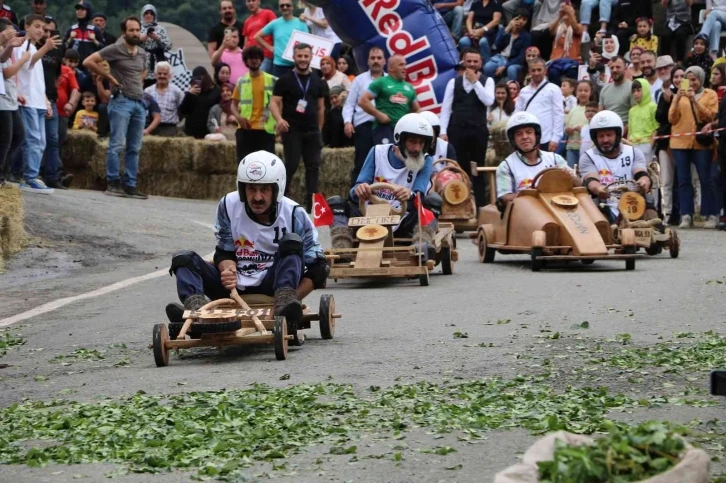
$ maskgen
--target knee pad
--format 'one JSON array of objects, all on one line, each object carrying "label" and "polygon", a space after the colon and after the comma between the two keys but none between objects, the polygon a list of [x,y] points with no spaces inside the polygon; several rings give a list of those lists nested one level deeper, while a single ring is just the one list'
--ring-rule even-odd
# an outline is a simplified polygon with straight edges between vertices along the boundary
[{"label": "knee pad", "polygon": [[327,198],[327,202],[330,207],[333,211],[334,214],[345,214],[345,210],[346,206],[345,200],[341,197],[336,195],[331,197]]},{"label": "knee pad", "polygon": [[198,268],[194,260],[200,256],[195,251],[183,251],[177,253],[172,256],[172,262],[169,271],[170,277],[172,274],[176,274],[176,270],[181,267],[184,267],[195,272],[198,272]]},{"label": "knee pad", "polygon": [[424,207],[432,211],[437,218],[442,212],[443,201],[441,197],[438,193],[432,192],[425,196],[423,203]]},{"label": "knee pad", "polygon": [[278,253],[280,257],[291,255],[303,256],[303,245],[302,238],[298,235],[294,233],[287,233],[280,239],[279,244],[279,249]]},{"label": "knee pad", "polygon": [[312,281],[315,289],[326,288],[328,276],[330,272],[330,267],[325,258],[318,258],[314,263],[308,266],[304,276]]}]

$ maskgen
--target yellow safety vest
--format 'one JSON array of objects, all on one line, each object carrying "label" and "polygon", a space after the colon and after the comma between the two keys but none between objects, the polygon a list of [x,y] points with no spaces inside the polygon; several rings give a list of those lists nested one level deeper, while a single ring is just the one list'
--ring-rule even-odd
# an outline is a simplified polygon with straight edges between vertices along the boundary
[{"label": "yellow safety vest", "polygon": [[[253,97],[251,75],[248,73],[238,80],[237,87],[240,98],[239,104],[240,108],[240,116],[248,120],[251,118],[253,107]],[[277,78],[265,72],[260,72],[264,77],[264,102],[265,108],[263,113],[264,125],[265,131],[273,135],[275,131],[276,122],[274,118],[270,113],[269,104],[272,97],[274,84]]]}]

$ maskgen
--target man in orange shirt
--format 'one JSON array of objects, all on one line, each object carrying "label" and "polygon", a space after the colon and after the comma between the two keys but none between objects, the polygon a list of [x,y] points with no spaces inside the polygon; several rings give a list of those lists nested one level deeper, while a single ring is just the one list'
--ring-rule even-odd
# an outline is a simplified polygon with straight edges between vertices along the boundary
[{"label": "man in orange shirt", "polygon": [[[277,18],[275,13],[272,10],[260,8],[260,0],[246,0],[247,7],[251,14],[245,21],[243,26],[242,33],[245,38],[244,49],[254,46],[260,46],[254,39],[255,35],[269,23]],[[263,49],[264,53],[264,59],[260,68],[264,72],[271,73],[272,69],[273,52]],[[273,40],[272,36],[268,36],[263,39],[269,44],[273,44]]]}]

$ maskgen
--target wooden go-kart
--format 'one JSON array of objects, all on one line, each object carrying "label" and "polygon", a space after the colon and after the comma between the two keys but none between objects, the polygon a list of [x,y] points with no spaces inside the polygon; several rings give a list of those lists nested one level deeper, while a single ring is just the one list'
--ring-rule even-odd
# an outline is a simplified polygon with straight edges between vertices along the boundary
[{"label": "wooden go-kart", "polygon": [[[587,265],[597,260],[625,260],[627,270],[634,270],[637,257],[635,232],[631,227],[620,230],[620,244],[614,244],[612,231],[608,221],[596,205],[585,188],[573,186],[572,178],[559,168],[549,168],[537,174],[532,183],[532,188],[520,191],[512,202],[508,203],[503,214],[493,203],[480,210],[478,231],[469,236],[478,247],[480,262],[493,263],[496,251],[504,254],[527,253],[531,255],[532,271],[540,271],[548,262],[566,262],[578,260]],[[477,168],[485,173],[487,168]],[[495,190],[493,182],[489,189]]]},{"label": "wooden go-kart", "polygon": [[468,174],[459,166],[458,162],[448,159],[439,159],[434,162],[434,166],[444,164],[443,168],[438,172],[432,175],[431,182],[431,190],[439,194],[442,199],[442,209],[438,221],[453,223],[456,233],[477,229],[476,204],[471,193],[472,185]]},{"label": "wooden go-kart", "polygon": [[[240,345],[274,345],[276,360],[287,360],[289,342],[299,346],[304,344],[305,336],[299,330],[310,329],[312,321],[319,321],[322,339],[332,339],[335,332],[336,319],[342,316],[335,312],[335,303],[332,295],[326,294],[321,296],[318,314],[312,312],[303,304],[303,321],[296,334],[289,334],[287,322],[284,317],[274,316],[274,297],[254,294],[240,296],[235,289],[231,294],[231,298],[212,301],[198,310],[184,312],[185,323],[156,324],[153,328],[153,352],[157,367],[167,366],[169,362],[169,351],[197,347],[218,347]],[[188,333],[190,338],[186,339]]]},{"label": "wooden go-kart", "polygon": [[[419,251],[416,244],[421,245],[421,239],[403,238],[394,237],[393,227],[399,224],[408,206],[404,200],[399,209],[395,211],[387,201],[372,194],[368,205],[360,201],[360,211],[366,216],[349,218],[348,227],[357,228],[354,248],[332,248],[324,250],[330,266],[329,278],[334,280],[352,278],[373,278],[380,279],[403,278],[417,278],[422,286],[429,286],[429,273],[440,263],[444,274],[452,274],[458,257],[455,247],[453,223],[439,223],[439,227],[433,241],[436,254],[436,259],[423,262],[424,254]],[[393,190],[397,186],[387,183],[376,183],[369,186],[373,190],[388,189]],[[422,222],[419,218],[419,231]]]},{"label": "wooden go-kart", "polygon": [[660,254],[664,249],[669,251],[671,258],[677,258],[680,250],[680,239],[676,230],[669,227],[664,227],[655,210],[646,208],[646,200],[640,192],[639,186],[634,180],[622,180],[609,184],[606,188],[611,198],[618,200],[618,208],[621,215],[618,221],[617,227],[612,230],[615,244],[622,242],[622,230],[632,229],[635,233],[637,248],[644,248],[647,254],[653,256]]}]

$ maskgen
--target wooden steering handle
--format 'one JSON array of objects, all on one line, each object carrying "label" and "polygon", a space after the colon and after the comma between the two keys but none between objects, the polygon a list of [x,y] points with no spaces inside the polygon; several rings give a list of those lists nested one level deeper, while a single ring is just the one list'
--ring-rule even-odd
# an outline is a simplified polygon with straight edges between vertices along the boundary
[{"label": "wooden steering handle", "polygon": [[[372,191],[382,189],[388,189],[392,191],[399,187],[389,183],[375,183],[368,186]],[[400,201],[400,208],[398,209],[391,207],[391,212],[396,215],[402,216],[407,210],[407,201]],[[383,199],[372,193],[368,201],[373,204],[389,204],[388,201]],[[361,214],[365,215],[365,201],[359,199],[359,207]]]},{"label": "wooden steering handle", "polygon": [[543,170],[536,174],[531,183],[531,188],[536,188],[537,185],[540,179],[545,173],[553,171],[561,171],[561,168],[557,167],[551,167],[553,168],[548,168]]},{"label": "wooden steering handle", "polygon": [[433,166],[435,166],[442,163],[447,165],[448,168],[450,166],[455,167],[459,167],[459,166],[458,162],[447,158],[442,158],[435,161],[434,160]]}]

